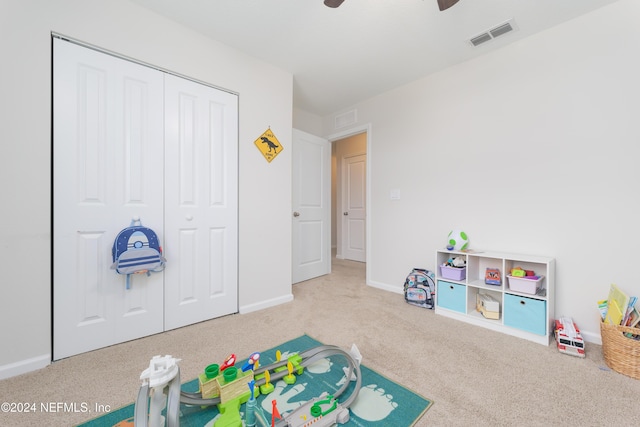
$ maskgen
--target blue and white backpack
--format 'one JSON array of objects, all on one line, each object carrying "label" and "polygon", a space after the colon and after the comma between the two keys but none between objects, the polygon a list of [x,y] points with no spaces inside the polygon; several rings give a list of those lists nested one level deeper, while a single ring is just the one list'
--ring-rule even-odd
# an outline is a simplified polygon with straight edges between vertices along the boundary
[{"label": "blue and white backpack", "polygon": [[117,273],[126,275],[126,289],[130,289],[130,275],[146,273],[148,276],[152,272],[163,271],[166,261],[162,254],[162,248],[159,243],[157,235],[152,229],[142,226],[140,219],[132,219],[130,226],[120,231],[115,240],[112,249],[113,262],[111,269],[115,269]]},{"label": "blue and white backpack", "polygon": [[405,301],[410,304],[430,309],[434,309],[435,303],[436,288],[435,285],[435,274],[428,270],[418,268],[414,268],[406,278],[404,286],[404,291]]}]

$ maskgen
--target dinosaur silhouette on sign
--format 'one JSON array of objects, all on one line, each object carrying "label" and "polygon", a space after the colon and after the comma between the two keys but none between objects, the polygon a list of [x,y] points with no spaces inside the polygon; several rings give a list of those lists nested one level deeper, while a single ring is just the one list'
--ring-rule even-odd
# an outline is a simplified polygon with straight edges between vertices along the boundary
[{"label": "dinosaur silhouette on sign", "polygon": [[269,150],[270,153],[272,150],[272,149],[277,152],[278,145],[277,145],[266,137],[261,137],[262,141],[262,143],[264,143],[268,144]]}]

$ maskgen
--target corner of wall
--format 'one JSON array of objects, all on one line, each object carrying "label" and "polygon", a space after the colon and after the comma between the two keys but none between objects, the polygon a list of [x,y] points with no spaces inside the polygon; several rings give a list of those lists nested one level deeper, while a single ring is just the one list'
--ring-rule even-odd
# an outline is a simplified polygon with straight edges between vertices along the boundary
[{"label": "corner of wall", "polygon": [[242,314],[248,314],[248,313],[280,305],[294,300],[293,294],[283,295],[283,296],[267,300],[252,304],[244,305],[239,307],[239,313]]},{"label": "corner of wall", "polygon": [[367,285],[372,287],[375,288],[394,293],[399,294],[403,294],[404,292],[402,287],[393,285],[389,285],[384,283],[379,282],[370,280],[367,280]]}]

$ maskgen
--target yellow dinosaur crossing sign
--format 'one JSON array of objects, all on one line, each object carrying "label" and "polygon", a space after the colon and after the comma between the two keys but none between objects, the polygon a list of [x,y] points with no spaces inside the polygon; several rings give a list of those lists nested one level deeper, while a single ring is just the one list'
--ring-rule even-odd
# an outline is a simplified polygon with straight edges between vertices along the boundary
[{"label": "yellow dinosaur crossing sign", "polygon": [[270,163],[283,149],[281,144],[273,133],[269,127],[258,139],[255,140],[255,144],[268,162]]}]

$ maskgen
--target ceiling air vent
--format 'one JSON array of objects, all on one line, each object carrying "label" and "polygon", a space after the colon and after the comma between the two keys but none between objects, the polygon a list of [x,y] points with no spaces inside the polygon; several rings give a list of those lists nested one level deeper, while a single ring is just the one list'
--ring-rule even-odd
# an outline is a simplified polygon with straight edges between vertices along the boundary
[{"label": "ceiling air vent", "polygon": [[491,36],[495,38],[511,31],[513,31],[513,27],[511,26],[510,22],[507,22],[503,24],[490,30],[490,32]]},{"label": "ceiling air vent", "polygon": [[473,45],[477,46],[485,42],[492,40],[492,38],[489,33],[484,33],[475,37],[474,37],[470,40]]},{"label": "ceiling air vent", "polygon": [[482,33],[471,38],[470,42],[473,46],[477,46],[483,43],[487,42],[512,31],[516,29],[513,19],[510,20],[488,30]]}]

